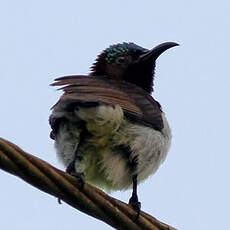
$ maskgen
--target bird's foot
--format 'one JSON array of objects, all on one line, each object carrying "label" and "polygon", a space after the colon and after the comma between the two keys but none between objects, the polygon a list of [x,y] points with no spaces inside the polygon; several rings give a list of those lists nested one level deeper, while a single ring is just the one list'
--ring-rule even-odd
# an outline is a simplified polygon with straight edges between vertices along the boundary
[{"label": "bird's foot", "polygon": [[84,173],[80,172],[71,172],[70,175],[75,177],[76,178],[77,178],[79,184],[79,188],[82,189],[84,188],[85,180],[85,178]]},{"label": "bird's foot", "polygon": [[[80,172],[76,172],[74,166],[74,161],[70,163],[66,169],[66,173],[70,174],[70,175],[75,177],[78,181],[79,185],[79,189],[83,189],[85,182],[85,178],[84,173]],[[60,197],[59,199],[58,197],[58,203],[61,204],[62,204],[61,201]]]},{"label": "bird's foot", "polygon": [[66,172],[72,176],[76,177],[77,178],[79,183],[80,183],[80,189],[83,189],[85,182],[85,177],[83,172],[76,172],[74,165],[74,161],[70,163],[66,169]]},{"label": "bird's foot", "polygon": [[140,214],[141,206],[141,202],[138,201],[138,197],[136,195],[132,195],[132,196],[129,200],[129,205],[133,206],[132,207],[136,212],[135,221],[137,220]]}]

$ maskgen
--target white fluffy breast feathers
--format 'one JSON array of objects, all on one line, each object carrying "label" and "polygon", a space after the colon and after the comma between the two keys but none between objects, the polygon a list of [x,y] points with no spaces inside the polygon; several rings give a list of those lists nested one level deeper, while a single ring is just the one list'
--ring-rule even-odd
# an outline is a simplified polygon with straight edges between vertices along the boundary
[{"label": "white fluffy breast feathers", "polygon": [[[86,146],[83,146],[85,161],[83,161],[85,170],[84,172],[88,182],[97,186],[114,190],[128,189],[132,184],[132,178],[134,174],[138,174],[138,182],[142,181],[155,172],[164,160],[170,147],[171,137],[171,132],[167,120],[162,112],[162,116],[164,127],[161,131],[136,123],[131,122],[124,118],[123,110],[118,106],[99,105],[92,107],[77,107],[69,115],[67,111],[54,110],[51,116],[61,116],[67,118],[59,127],[56,138],[56,147],[59,158],[66,167],[74,158],[74,152],[78,143],[79,133],[81,131],[77,125],[77,120],[83,120],[89,133],[91,134],[85,142]],[[138,157],[138,166],[134,169],[130,169],[130,162],[136,157]],[[121,146],[126,146],[131,152],[129,153],[123,152]],[[76,170],[80,170],[77,166]]]},{"label": "white fluffy breast feathers", "polygon": [[99,106],[87,108],[83,108],[81,107],[75,110],[76,116],[77,116],[82,120],[86,122],[86,127],[89,132],[95,136],[102,136],[107,134],[116,132],[120,126],[123,120],[124,116],[123,111],[121,107],[117,105],[112,106],[106,105],[101,105]]}]

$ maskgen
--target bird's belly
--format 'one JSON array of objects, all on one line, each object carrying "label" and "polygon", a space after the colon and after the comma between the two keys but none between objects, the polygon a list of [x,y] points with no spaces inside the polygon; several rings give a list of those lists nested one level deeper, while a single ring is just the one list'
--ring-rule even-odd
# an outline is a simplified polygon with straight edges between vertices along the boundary
[{"label": "bird's belly", "polygon": [[[138,182],[142,181],[155,172],[158,168],[165,158],[169,148],[171,137],[169,126],[165,118],[163,118],[164,124],[164,128],[161,132],[145,126],[137,124],[133,124],[125,119],[118,130],[112,134],[108,134],[103,136],[93,136],[87,139],[86,144],[81,149],[83,156],[84,171],[86,179],[86,182],[93,184],[108,191],[113,190],[121,190],[130,188],[132,184],[132,176],[136,174],[138,175]],[[59,154],[67,167],[69,160],[74,156],[70,151],[74,152],[74,147],[77,141],[76,134],[74,139],[64,134],[66,132],[60,132],[66,139],[59,138],[60,141],[62,139],[62,143],[58,143],[58,138],[56,141],[56,146],[62,146],[62,150],[68,150],[68,156],[67,160],[63,160],[63,155],[67,155],[65,153]],[[138,160],[138,163],[136,168],[131,167],[130,161],[137,156]],[[124,149],[130,149],[129,153]],[[79,132],[77,129],[75,133]]]}]

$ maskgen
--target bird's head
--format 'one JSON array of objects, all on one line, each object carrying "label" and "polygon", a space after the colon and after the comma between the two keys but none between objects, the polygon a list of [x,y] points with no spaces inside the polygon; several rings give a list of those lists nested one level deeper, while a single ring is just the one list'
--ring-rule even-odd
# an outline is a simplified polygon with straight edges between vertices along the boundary
[{"label": "bird's head", "polygon": [[91,73],[92,76],[106,76],[113,79],[122,80],[135,84],[150,93],[153,91],[153,84],[155,65],[156,60],[164,51],[179,44],[172,42],[166,42],[161,44],[150,50],[141,47],[133,43],[125,43],[113,45],[106,49],[97,57],[96,61],[91,68],[92,72]]}]

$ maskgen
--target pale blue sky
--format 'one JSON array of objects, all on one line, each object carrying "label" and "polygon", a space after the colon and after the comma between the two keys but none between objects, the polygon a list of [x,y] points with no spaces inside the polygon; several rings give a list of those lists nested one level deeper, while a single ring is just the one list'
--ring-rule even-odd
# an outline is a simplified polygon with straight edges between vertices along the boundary
[{"label": "pale blue sky", "polygon": [[[173,133],[172,147],[165,162],[155,175],[139,186],[139,196],[142,203],[142,209],[161,220],[181,230],[230,229],[229,216],[230,202],[229,198],[230,190],[229,180],[230,168],[229,131],[230,125],[229,120],[230,116],[229,99],[230,78],[229,74],[230,46],[230,6],[228,1],[195,0],[191,1],[176,0],[172,1],[88,1],[53,1],[0,0],[0,70],[1,88],[0,93],[1,103],[0,136],[10,140],[29,152],[60,168],[63,168],[57,161],[52,141],[49,137],[50,129],[48,123],[49,110],[61,94],[48,85],[57,77],[70,74],[85,74],[89,72],[89,68],[98,53],[109,45],[119,42],[131,41],[149,49],[164,41],[178,42],[182,46],[171,49],[162,55],[157,62],[154,97],[159,100],[170,122]],[[82,226],[86,229],[112,229],[103,223],[77,211],[64,204],[59,206],[56,199],[34,188],[15,177],[0,170],[0,201],[1,229],[26,229],[72,230]],[[129,198],[131,191],[113,193],[115,197],[125,201]]]}]

